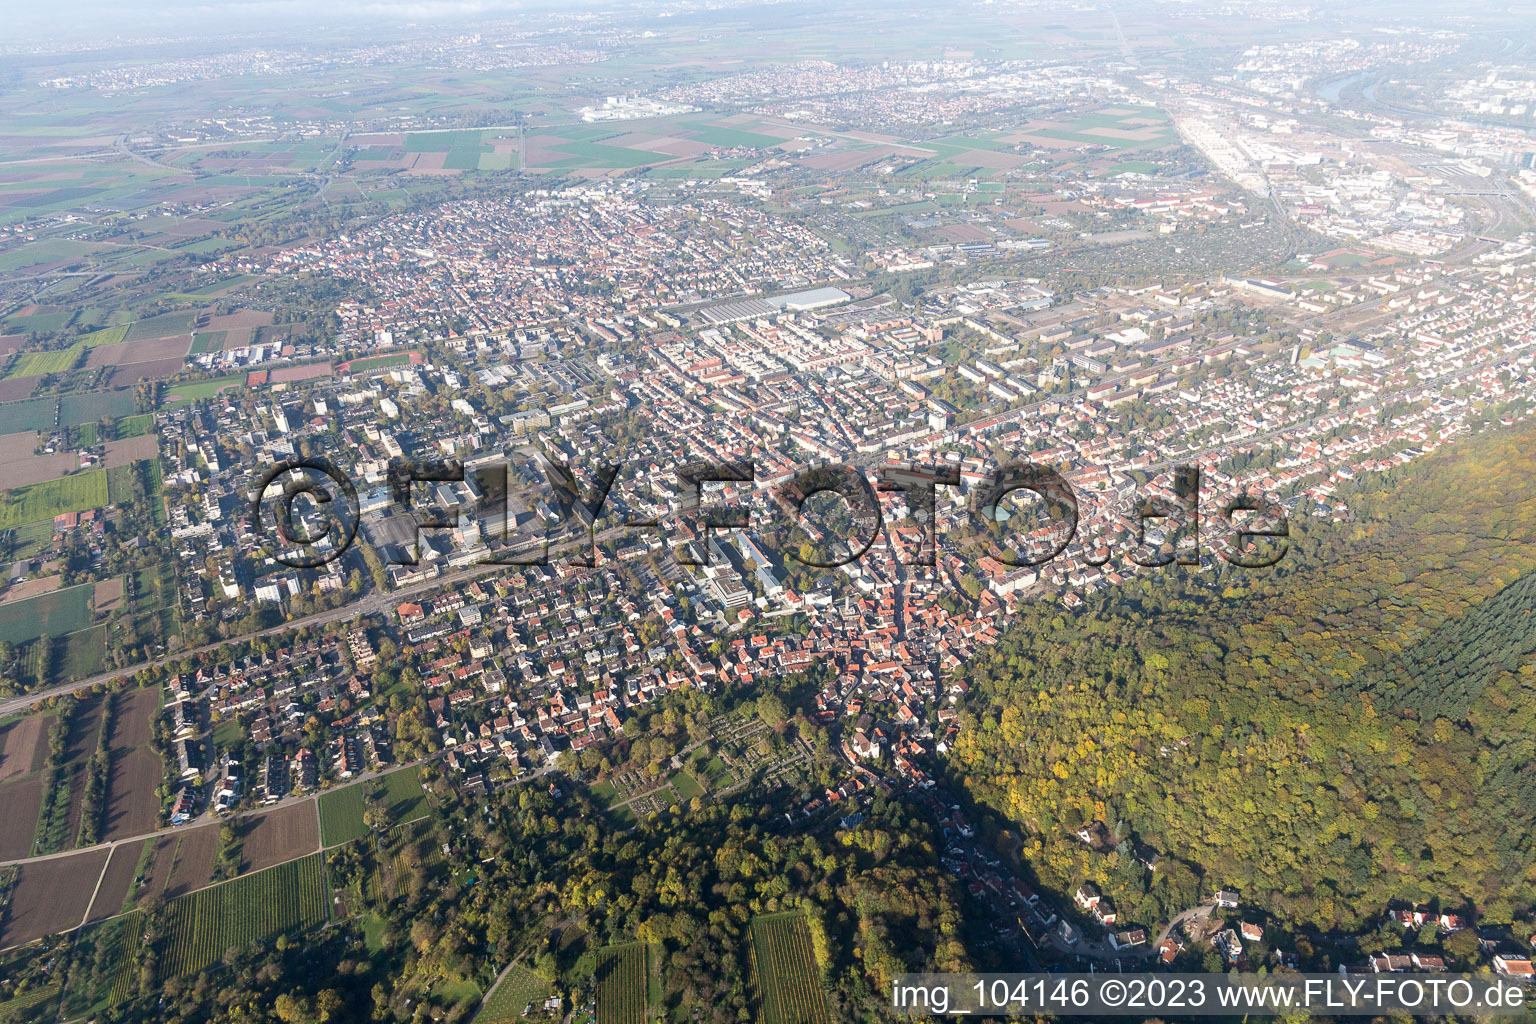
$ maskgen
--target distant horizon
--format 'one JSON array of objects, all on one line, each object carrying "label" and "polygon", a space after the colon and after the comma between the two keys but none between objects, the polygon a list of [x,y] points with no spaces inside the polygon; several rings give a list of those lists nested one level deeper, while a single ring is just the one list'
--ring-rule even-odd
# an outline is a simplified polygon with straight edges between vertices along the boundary
[{"label": "distant horizon", "polygon": [[[647,0],[575,0],[558,3],[547,0],[349,0],[321,4],[311,0],[241,0],[215,5],[203,0],[179,0],[143,5],[104,4],[97,0],[68,0],[61,4],[21,8],[8,15],[8,40],[0,48],[15,51],[41,46],[106,48],[234,35],[279,38],[298,29],[331,33],[360,30],[362,38],[419,25],[442,29],[461,21],[468,30],[480,18],[498,24],[514,16],[606,13],[630,16],[685,14],[717,14],[761,8],[767,10],[802,5],[805,0],[742,0],[718,2],[686,0],[652,3]],[[1045,14],[1053,18],[1094,17],[1111,10],[1123,13],[1143,9],[1183,13],[1221,10],[1220,4],[1174,0],[1125,0],[1088,7],[1064,1],[1058,4],[994,4],[989,1],[973,6]],[[1536,16],[1536,3],[1498,4],[1483,2],[1446,9],[1444,5],[1378,4],[1384,14],[1397,18],[1425,17],[1452,20],[1486,11],[1517,19]],[[1374,5],[1346,3],[1341,0],[1311,3],[1282,0],[1267,4],[1261,1],[1251,5],[1253,12],[1268,8],[1306,11],[1323,18],[1343,13],[1354,17]]]}]

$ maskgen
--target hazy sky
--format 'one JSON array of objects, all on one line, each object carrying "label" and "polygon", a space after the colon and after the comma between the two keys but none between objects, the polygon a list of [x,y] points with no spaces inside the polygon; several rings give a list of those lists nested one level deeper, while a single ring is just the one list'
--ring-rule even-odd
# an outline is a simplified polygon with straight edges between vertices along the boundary
[{"label": "hazy sky", "polygon": [[329,0],[227,0],[215,3],[202,0],[130,0],[120,3],[104,3],[99,0],[59,0],[44,4],[26,4],[8,0],[4,17],[8,31],[47,36],[56,39],[97,39],[119,33],[126,38],[199,34],[214,31],[272,31],[309,24],[323,24],[340,28],[351,22],[369,26],[385,22],[433,21],[505,16],[521,12],[598,6],[594,0]]}]

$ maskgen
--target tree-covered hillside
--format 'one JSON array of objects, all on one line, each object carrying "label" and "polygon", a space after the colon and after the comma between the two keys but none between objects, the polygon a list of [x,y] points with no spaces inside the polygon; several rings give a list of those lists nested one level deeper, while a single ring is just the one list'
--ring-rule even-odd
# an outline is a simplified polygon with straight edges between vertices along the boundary
[{"label": "tree-covered hillside", "polygon": [[[1395,898],[1474,904],[1484,920],[1509,920],[1526,912],[1536,897],[1536,781],[1530,771],[1536,746],[1536,585],[1536,481],[1528,470],[1536,430],[1527,427],[1467,443],[1365,484],[1347,496],[1352,520],[1294,522],[1292,550],[1277,568],[1192,577],[1161,569],[1072,615],[1051,604],[1022,613],[1003,642],[968,669],[973,691],[949,769],[979,800],[1025,828],[1024,854],[1044,883],[1062,889],[1092,878],[1114,898],[1124,918],[1155,924],[1223,884],[1288,920],[1327,928],[1354,926]],[[1149,874],[1128,852],[1094,853],[1072,830],[1095,820],[1165,853],[1165,863]]]}]

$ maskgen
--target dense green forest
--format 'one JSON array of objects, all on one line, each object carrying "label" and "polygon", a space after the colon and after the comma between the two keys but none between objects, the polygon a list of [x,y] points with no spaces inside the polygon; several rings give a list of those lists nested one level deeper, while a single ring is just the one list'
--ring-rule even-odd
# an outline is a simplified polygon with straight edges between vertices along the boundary
[{"label": "dense green forest", "polygon": [[[1350,520],[1293,522],[1291,553],[1273,569],[1185,575],[1156,572],[1073,615],[1042,604],[1020,614],[1002,643],[967,668],[973,687],[958,744],[947,765],[957,785],[1019,827],[1024,837],[1021,852],[1043,883],[1062,891],[1092,879],[1115,899],[1123,917],[1156,924],[1224,884],[1286,920],[1323,929],[1356,929],[1397,897],[1475,910],[1486,922],[1520,919],[1536,900],[1536,780],[1531,773],[1536,737],[1536,489],[1528,457],[1536,432],[1528,426],[1468,442],[1386,475],[1370,477],[1347,496]],[[1164,852],[1165,863],[1150,874],[1126,852],[1095,853],[1072,832],[1092,820]]]}]

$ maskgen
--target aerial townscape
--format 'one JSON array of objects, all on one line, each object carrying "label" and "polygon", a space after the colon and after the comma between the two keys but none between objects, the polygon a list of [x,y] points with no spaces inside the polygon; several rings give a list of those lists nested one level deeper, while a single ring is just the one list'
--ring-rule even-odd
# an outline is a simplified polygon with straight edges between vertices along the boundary
[{"label": "aerial townscape", "polygon": [[992,0],[945,5],[670,0],[623,5],[64,3],[16,14],[0,58],[0,1022],[847,1024],[892,1020],[892,980],[908,972],[1465,974],[1536,983],[1536,9],[1294,0]]}]

